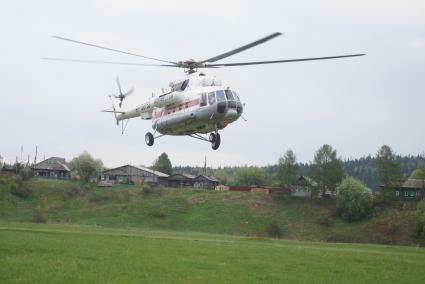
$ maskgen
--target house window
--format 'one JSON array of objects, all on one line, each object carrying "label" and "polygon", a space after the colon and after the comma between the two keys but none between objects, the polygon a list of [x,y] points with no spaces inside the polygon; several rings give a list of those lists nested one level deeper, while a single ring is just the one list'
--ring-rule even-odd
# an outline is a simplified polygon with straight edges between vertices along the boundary
[{"label": "house window", "polygon": [[414,191],[410,191],[410,197],[414,197],[417,195],[415,193],[417,192]]},{"label": "house window", "polygon": [[397,189],[396,193],[396,197],[399,197],[400,193]]},{"label": "house window", "polygon": [[409,196],[409,192],[408,191],[404,191],[404,197],[408,197]]}]

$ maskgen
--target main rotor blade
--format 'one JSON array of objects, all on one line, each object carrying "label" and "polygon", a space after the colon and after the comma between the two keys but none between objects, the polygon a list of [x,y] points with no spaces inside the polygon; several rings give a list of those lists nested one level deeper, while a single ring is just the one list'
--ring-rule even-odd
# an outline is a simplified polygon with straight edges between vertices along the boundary
[{"label": "main rotor blade", "polygon": [[44,57],[40,59],[46,60],[55,61],[74,62],[79,63],[87,63],[104,64],[123,65],[145,66],[152,66],[171,67],[181,67],[176,65],[160,64],[148,64],[138,63],[118,62],[105,61],[87,60],[74,59],[66,58],[58,58]]},{"label": "main rotor blade", "polygon": [[196,65],[199,65],[208,62],[214,62],[227,57],[231,56],[235,54],[263,43],[276,37],[281,35],[281,32],[277,32],[270,35],[256,41],[243,46],[238,48],[222,54],[196,63]]},{"label": "main rotor blade", "polygon": [[159,59],[142,55],[137,54],[129,52],[119,50],[111,48],[101,46],[93,44],[75,40],[62,37],[58,36],[51,36],[54,38],[58,39],[75,43],[85,45],[94,47],[107,50],[125,54],[135,56],[153,60],[162,62],[166,63],[177,64],[176,62],[173,62]]},{"label": "main rotor blade", "polygon": [[324,57],[310,58],[292,59],[284,60],[264,61],[251,62],[233,63],[213,64],[205,64],[205,67],[223,67],[233,66],[254,65],[269,64],[280,63],[284,63],[293,62],[304,61],[323,60],[330,59],[343,58],[350,57],[363,56],[366,54],[354,54],[352,55],[346,55],[336,56]]}]

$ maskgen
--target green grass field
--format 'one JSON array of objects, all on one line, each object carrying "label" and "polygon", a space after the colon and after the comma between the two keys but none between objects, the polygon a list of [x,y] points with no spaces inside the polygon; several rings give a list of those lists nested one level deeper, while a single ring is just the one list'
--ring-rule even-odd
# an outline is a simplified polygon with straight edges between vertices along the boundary
[{"label": "green grass field", "polygon": [[422,283],[425,278],[425,250],[421,248],[354,244],[334,244],[311,242],[291,241],[209,234],[205,233],[174,232],[132,229],[109,229],[78,225],[36,224],[0,222],[0,281],[6,283],[79,283],[83,282],[132,283]]},{"label": "green grass field", "polygon": [[[122,185],[111,188],[98,188],[69,181],[45,180],[32,180],[15,187],[0,179],[0,283],[79,283],[83,282],[120,283],[321,283],[423,283],[425,278],[425,249],[417,247],[420,241],[413,237],[415,214],[412,206],[376,208],[373,218],[357,223],[347,223],[336,216],[334,203],[324,200],[306,200],[258,193],[220,192],[189,189],[155,188]],[[269,238],[266,229],[271,222],[281,229],[281,240]],[[349,242],[411,245],[403,246],[352,244],[336,244],[331,242]]]}]

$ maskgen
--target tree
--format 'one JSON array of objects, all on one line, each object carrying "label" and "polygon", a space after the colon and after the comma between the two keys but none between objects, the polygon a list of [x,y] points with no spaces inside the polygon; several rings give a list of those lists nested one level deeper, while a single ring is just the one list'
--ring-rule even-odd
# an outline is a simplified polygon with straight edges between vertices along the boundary
[{"label": "tree", "polygon": [[410,176],[410,178],[414,179],[425,180],[425,163],[418,165],[418,167],[414,170]]},{"label": "tree", "polygon": [[280,186],[286,186],[288,187],[292,185],[296,182],[298,173],[299,172],[299,168],[297,164],[295,153],[290,149],[286,151],[284,155],[280,157],[278,163],[278,167],[276,176]]},{"label": "tree", "polygon": [[355,221],[360,220],[367,217],[371,215],[372,210],[372,206],[373,200],[371,190],[365,186],[358,180],[352,177],[346,177],[337,187],[336,204],[338,212],[343,219],[350,221]]},{"label": "tree", "polygon": [[170,175],[172,174],[172,165],[170,160],[167,154],[165,153],[166,152],[162,153],[154,163],[152,166],[152,169],[156,171],[157,171]]},{"label": "tree", "polygon": [[94,159],[86,150],[78,156],[72,159],[69,164],[71,171],[79,176],[82,181],[88,182],[92,178],[98,177],[101,173],[103,168],[103,162],[99,159]]},{"label": "tree", "polygon": [[383,193],[384,199],[387,199],[390,194],[391,196],[391,189],[402,176],[400,167],[396,160],[396,156],[393,152],[390,146],[384,144],[378,151],[375,158],[375,164],[381,183],[383,187]]},{"label": "tree", "polygon": [[264,184],[266,180],[266,175],[263,169],[256,167],[245,167],[243,168],[239,168],[236,172],[235,176],[236,174],[235,180],[238,185],[243,185],[247,186],[254,185],[260,186]]},{"label": "tree", "polygon": [[329,144],[325,144],[316,151],[313,161],[310,168],[309,174],[317,183],[319,188],[322,192],[323,195],[326,190],[334,191],[337,184],[341,182],[341,181],[344,176],[343,164],[341,160],[337,158],[337,152]]}]

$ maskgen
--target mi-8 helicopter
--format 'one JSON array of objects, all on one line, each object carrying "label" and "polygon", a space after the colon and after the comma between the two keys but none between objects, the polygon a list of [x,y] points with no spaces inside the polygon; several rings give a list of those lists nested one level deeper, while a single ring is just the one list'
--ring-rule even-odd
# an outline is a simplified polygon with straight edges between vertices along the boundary
[{"label": "mi-8 helicopter", "polygon": [[[217,150],[221,142],[219,131],[237,120],[242,116],[244,106],[237,92],[214,77],[207,76],[197,70],[204,68],[219,68],[223,67],[268,64],[331,59],[361,56],[366,54],[356,54],[322,57],[265,61],[230,63],[214,63],[220,60],[263,43],[281,35],[281,33],[277,32],[253,42],[243,46],[211,58],[199,61],[191,59],[184,61],[169,61],[146,56],[57,36],[53,36],[54,38],[80,44],[161,62],[163,64],[150,64],[119,62],[99,61],[56,58],[43,58],[50,60],[108,64],[116,64],[146,66],[157,66],[179,68],[183,68],[186,74],[185,78],[171,82],[167,90],[163,89],[161,95],[153,96],[142,104],[133,109],[126,111],[117,110],[112,102],[112,109],[103,111],[114,113],[117,125],[121,122],[123,133],[125,128],[124,121],[133,118],[139,118],[152,121],[153,133],[147,132],[145,136],[145,141],[148,146],[152,146],[155,140],[165,135],[173,135],[188,136],[211,143],[212,149]],[[117,82],[120,94],[114,97],[120,100],[118,105],[121,107],[122,102],[134,89],[122,94],[120,83],[117,77]],[[202,136],[209,133],[208,137]]]}]

